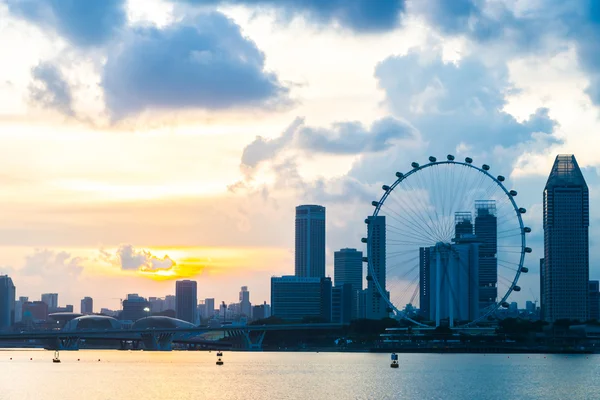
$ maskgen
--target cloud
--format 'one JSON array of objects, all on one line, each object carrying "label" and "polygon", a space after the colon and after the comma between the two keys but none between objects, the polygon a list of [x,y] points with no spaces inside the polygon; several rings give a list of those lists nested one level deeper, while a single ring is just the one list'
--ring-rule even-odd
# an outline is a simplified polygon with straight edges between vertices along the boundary
[{"label": "cloud", "polygon": [[30,98],[33,102],[46,108],[53,109],[69,116],[74,116],[72,105],[72,99],[71,90],[69,85],[60,71],[55,65],[46,62],[39,64],[32,69],[33,82],[29,88],[29,94]]},{"label": "cloud", "polygon": [[265,56],[252,41],[242,36],[239,26],[222,14],[214,12],[199,15],[192,21],[185,21],[159,29],[154,27],[144,28],[133,28],[124,39],[123,43],[109,51],[102,78],[102,84],[108,109],[114,117],[121,117],[151,108],[164,109],[199,108],[213,110],[240,107],[268,107],[287,102],[288,89],[281,84],[275,74],[264,70]]},{"label": "cloud", "polygon": [[127,19],[124,0],[7,0],[8,7],[13,14],[36,24],[45,30],[52,30],[73,44],[79,47],[99,46],[104,44],[112,38],[124,25]]},{"label": "cloud", "polygon": [[309,22],[324,24],[336,23],[357,32],[365,33],[389,31],[399,26],[401,14],[405,9],[405,0],[273,0],[174,0],[181,2],[202,5],[240,4],[252,7],[266,7],[275,9],[283,18],[290,18],[297,15],[306,16]]},{"label": "cloud", "polygon": [[414,135],[414,129],[406,123],[400,120],[388,117],[375,121],[369,128],[358,122],[336,122],[329,128],[324,128],[305,126],[303,118],[297,118],[280,136],[273,139],[266,139],[258,135],[254,141],[245,147],[242,156],[242,165],[246,167],[255,168],[260,162],[275,158],[284,149],[293,147],[308,154],[316,154],[349,155],[384,151],[396,141]]},{"label": "cloud", "polygon": [[115,256],[104,250],[101,250],[102,259],[114,265],[118,265],[121,269],[146,272],[153,272],[163,270],[169,270],[177,264],[166,254],[162,259],[153,255],[147,250],[142,249],[136,250],[131,244],[121,244],[117,250]]},{"label": "cloud", "polygon": [[507,96],[519,91],[510,82],[507,68],[503,65],[499,66],[488,66],[475,56],[465,58],[456,63],[444,62],[440,51],[422,52],[414,50],[405,55],[388,58],[378,65],[375,73],[380,87],[385,91],[386,101],[393,114],[410,122],[421,134],[424,141],[430,141],[432,149],[454,149],[461,141],[479,151],[495,146],[509,147],[528,140],[534,132],[552,134],[557,123],[549,117],[547,109],[538,109],[528,120],[520,122],[503,110],[507,102]]},{"label": "cloud", "polygon": [[50,277],[62,276],[63,278],[70,277],[76,277],[80,275],[83,270],[82,262],[85,260],[79,257],[72,257],[70,253],[63,251],[58,252],[45,249],[36,249],[33,254],[26,257],[24,266],[17,271],[20,275],[44,277]]}]

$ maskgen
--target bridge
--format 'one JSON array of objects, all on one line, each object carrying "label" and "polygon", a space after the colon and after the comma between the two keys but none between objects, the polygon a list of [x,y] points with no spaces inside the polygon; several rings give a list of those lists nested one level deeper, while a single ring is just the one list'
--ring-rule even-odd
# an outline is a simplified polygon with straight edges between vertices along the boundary
[{"label": "bridge", "polygon": [[121,348],[125,347],[130,341],[134,349],[138,349],[141,342],[146,350],[171,351],[173,342],[192,345],[201,345],[216,348],[223,348],[223,343],[215,341],[194,339],[196,336],[211,332],[223,332],[231,338],[241,338],[244,350],[262,350],[262,344],[267,331],[316,330],[330,330],[341,329],[348,326],[344,324],[322,323],[307,324],[248,325],[235,325],[216,327],[172,328],[122,329],[108,329],[100,330],[96,329],[68,331],[63,330],[45,331],[37,331],[14,333],[0,334],[0,343],[4,341],[18,341],[37,340],[46,344],[48,348],[59,350],[78,350],[82,340],[93,339],[112,340],[120,342]]}]

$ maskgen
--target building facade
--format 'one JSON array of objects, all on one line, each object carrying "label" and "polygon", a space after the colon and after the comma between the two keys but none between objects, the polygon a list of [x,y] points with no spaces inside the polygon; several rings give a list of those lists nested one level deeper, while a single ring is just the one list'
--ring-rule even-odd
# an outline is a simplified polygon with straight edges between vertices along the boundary
[{"label": "building facade", "polygon": [[12,280],[8,275],[0,275],[0,330],[7,329],[11,327],[15,322],[15,294],[16,290]]},{"label": "building facade", "polygon": [[352,248],[344,248],[334,253],[334,283],[336,287],[348,284],[352,285],[351,286],[352,297],[351,302],[352,311],[351,318],[354,319],[358,318],[359,298],[359,294],[363,288],[363,260],[362,262],[363,253]]},{"label": "building facade", "polygon": [[240,308],[240,314],[249,318],[252,318],[252,306],[250,300],[250,294],[247,286],[242,286],[239,294]]},{"label": "building facade", "polygon": [[324,322],[330,322],[332,309],[332,284],[330,278],[283,276],[281,277],[271,277],[271,315],[287,321],[293,321],[300,322],[307,318],[310,319],[317,319]]},{"label": "building facade", "polygon": [[475,219],[474,232],[479,244],[479,310],[484,313],[487,308],[496,303],[498,295],[498,290],[497,286],[498,278],[497,241],[497,226],[496,203],[494,200],[475,200],[475,207],[476,215]]},{"label": "building facade", "polygon": [[574,156],[570,155],[557,155],[543,193],[544,258],[542,275],[542,303],[544,320],[551,322],[563,319],[573,319],[583,321],[589,319],[588,300],[589,270],[589,194],[586,182]]},{"label": "building facade", "polygon": [[49,309],[51,313],[52,311],[58,308],[58,294],[56,293],[45,293],[41,295],[41,301],[42,301],[48,305],[48,309]]},{"label": "building facade", "polygon": [[93,314],[93,299],[90,297],[84,297],[81,301],[81,306],[80,310],[81,314],[86,315]]},{"label": "building facade", "polygon": [[295,228],[295,276],[300,277],[315,277],[320,278],[325,277],[325,257],[326,235],[326,211],[325,207],[318,205],[303,205],[296,207]]},{"label": "building facade", "polygon": [[370,251],[368,254],[369,261],[373,266],[373,272],[368,271],[367,281],[366,318],[369,319],[381,319],[389,316],[390,312],[388,304],[385,298],[383,298],[374,281],[376,279],[382,290],[389,298],[389,294],[386,290],[386,221],[385,216],[376,216],[378,217],[368,216],[367,232],[370,242]]},{"label": "building facade", "polygon": [[197,282],[190,280],[182,280],[180,281],[176,281],[176,314],[177,318],[192,323],[196,323],[197,301]]},{"label": "building facade", "polygon": [[140,296],[137,294],[128,294],[127,299],[123,300],[122,305],[122,310],[119,320],[130,321],[136,322],[139,319],[149,316],[150,309],[151,305],[145,298]]},{"label": "building facade", "polygon": [[591,280],[593,281],[589,281],[589,293],[588,297],[589,303],[588,307],[589,311],[589,320],[600,320],[600,282],[596,280]]}]

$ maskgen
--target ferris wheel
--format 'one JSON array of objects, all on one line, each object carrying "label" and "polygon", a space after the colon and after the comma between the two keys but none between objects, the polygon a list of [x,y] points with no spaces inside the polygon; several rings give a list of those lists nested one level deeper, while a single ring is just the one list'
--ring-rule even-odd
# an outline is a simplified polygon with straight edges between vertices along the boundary
[{"label": "ferris wheel", "polygon": [[445,160],[438,161],[435,157],[429,157],[429,162],[423,165],[413,162],[408,173],[397,172],[395,181],[390,185],[383,185],[383,194],[379,201],[373,201],[374,213],[365,220],[368,234],[362,241],[367,244],[368,284],[376,295],[368,301],[368,309],[381,317],[393,315],[422,326],[439,326],[447,323],[450,327],[472,325],[485,320],[499,309],[509,307],[507,300],[511,293],[522,290],[517,284],[520,274],[529,272],[524,265],[525,254],[532,251],[526,244],[526,234],[532,230],[524,225],[522,216],[527,210],[518,207],[515,200],[517,192],[504,187],[505,177],[491,175],[489,165],[475,166],[472,159],[467,157],[464,161],[457,161],[454,156],[448,155]]}]

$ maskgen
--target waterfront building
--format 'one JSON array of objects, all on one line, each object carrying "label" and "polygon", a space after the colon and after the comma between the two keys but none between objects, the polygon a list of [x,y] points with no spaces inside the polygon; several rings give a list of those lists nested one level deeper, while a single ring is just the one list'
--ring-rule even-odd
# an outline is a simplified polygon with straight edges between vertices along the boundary
[{"label": "waterfront building", "polygon": [[183,280],[179,281],[176,281],[176,314],[178,319],[192,323],[195,323],[196,319],[197,299],[197,282],[190,280]]},{"label": "waterfront building", "polygon": [[357,294],[350,283],[339,285],[337,285],[332,288],[332,315],[331,322],[336,323],[350,323],[356,313],[356,309],[352,303],[357,299]]},{"label": "waterfront building", "polygon": [[570,155],[557,155],[545,187],[543,195],[544,257],[543,270],[541,274],[543,278],[542,303],[544,320],[551,322],[563,319],[587,320],[589,316],[588,286],[589,282],[589,194],[586,182],[574,156]]},{"label": "waterfront building", "polygon": [[16,290],[12,280],[8,275],[0,275],[0,330],[9,329],[15,322],[15,294]]},{"label": "waterfront building", "polygon": [[93,299],[90,297],[84,297],[81,301],[80,313],[84,315],[94,314],[93,313]]},{"label": "waterfront building", "polygon": [[206,314],[205,318],[212,318],[215,314],[215,299],[213,298],[206,298],[204,301],[205,306]]},{"label": "waterfront building", "polygon": [[239,294],[240,308],[240,314],[247,317],[251,318],[252,316],[252,306],[250,300],[250,294],[248,290],[247,286],[242,286]]},{"label": "waterfront building", "polygon": [[41,295],[41,301],[42,301],[48,305],[48,308],[50,312],[52,312],[58,308],[58,294],[56,293],[45,293]]},{"label": "waterfront building", "polygon": [[287,321],[294,321],[299,322],[306,318],[315,318],[325,322],[331,322],[332,294],[331,278],[285,276],[271,278],[271,308],[272,315]]},{"label": "waterfront building", "polygon": [[371,271],[368,272],[367,281],[366,318],[371,319],[381,319],[389,316],[390,312],[387,301],[382,296],[375,283],[374,279],[376,279],[381,289],[389,298],[389,294],[386,290],[386,223],[385,216],[376,216],[378,217],[368,216],[367,232],[371,245],[370,251],[368,257],[373,266],[373,272],[374,276],[370,276]]},{"label": "waterfront building", "polygon": [[589,293],[588,298],[589,304],[588,309],[589,307],[589,320],[600,320],[600,282],[596,280],[590,280],[589,283]]},{"label": "waterfront building", "polygon": [[301,205],[296,207],[295,228],[295,276],[300,277],[315,277],[320,278],[325,277],[325,257],[326,235],[326,211],[325,207],[318,205]]},{"label": "waterfront building", "polygon": [[176,296],[174,295],[166,295],[164,299],[164,310],[162,311],[171,310],[175,311],[176,309]]},{"label": "waterfront building", "polygon": [[475,207],[476,213],[474,231],[479,243],[479,264],[478,268],[479,284],[479,308],[480,312],[486,312],[486,309],[497,302],[498,290],[497,286],[498,278],[497,241],[497,226],[496,203],[494,200],[475,200]]}]

